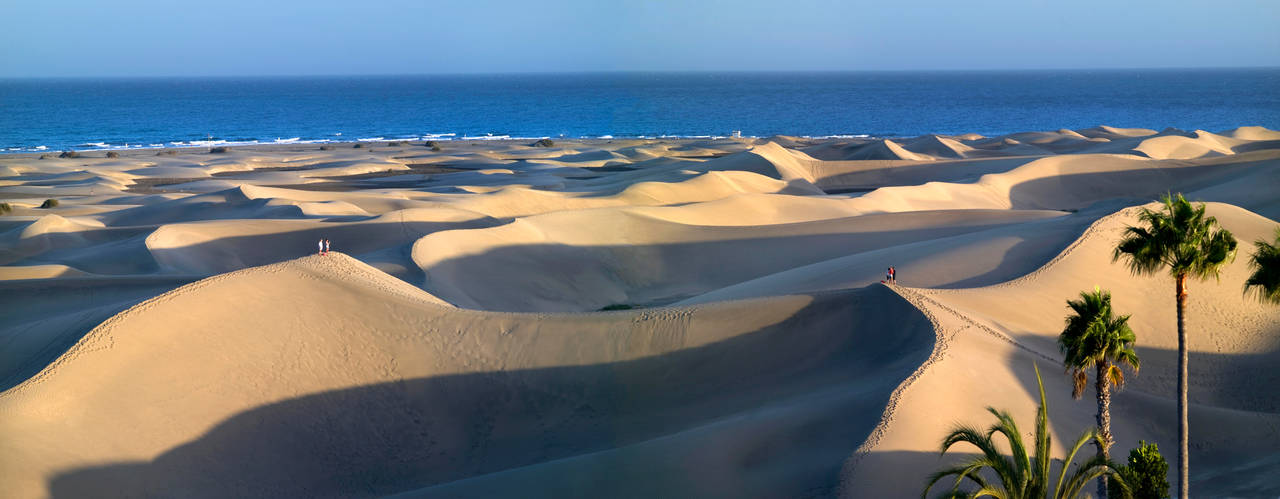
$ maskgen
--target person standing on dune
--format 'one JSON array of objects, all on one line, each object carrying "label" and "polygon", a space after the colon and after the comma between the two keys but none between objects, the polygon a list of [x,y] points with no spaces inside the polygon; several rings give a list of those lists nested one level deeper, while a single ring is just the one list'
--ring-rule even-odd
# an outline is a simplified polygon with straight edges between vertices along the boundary
[{"label": "person standing on dune", "polygon": [[330,249],[330,242],[328,239],[324,239],[323,247],[324,255],[328,253]]},{"label": "person standing on dune", "polygon": [[321,238],[318,242],[318,254],[322,255],[325,254],[325,240]]},{"label": "person standing on dune", "polygon": [[891,266],[889,269],[890,275],[890,282],[896,284],[896,268]]},{"label": "person standing on dune", "polygon": [[893,269],[894,268],[890,267],[886,270],[886,278],[884,282],[890,284],[894,283],[893,282]]}]

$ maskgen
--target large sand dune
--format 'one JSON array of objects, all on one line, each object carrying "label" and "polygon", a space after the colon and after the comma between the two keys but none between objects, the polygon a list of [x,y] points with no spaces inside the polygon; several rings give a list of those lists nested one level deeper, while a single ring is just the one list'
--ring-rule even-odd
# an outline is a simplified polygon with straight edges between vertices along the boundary
[{"label": "large sand dune", "polygon": [[[1280,309],[1241,295],[1252,240],[1270,236],[1280,215],[1280,133],[1253,126],[1217,132],[1100,127],[1078,130],[882,139],[582,140],[540,147],[509,141],[441,142],[441,152],[415,144],[318,147],[293,145],[234,148],[229,153],[128,151],[119,158],[0,156],[0,197],[13,208],[0,221],[0,473],[6,497],[916,497],[927,474],[957,457],[938,457],[936,445],[955,421],[987,424],[986,405],[1007,408],[1028,425],[1035,405],[1033,364],[1044,373],[1057,449],[1093,422],[1093,402],[1071,400],[1055,342],[1070,298],[1097,285],[1112,290],[1118,310],[1132,315],[1144,368],[1113,399],[1113,430],[1121,456],[1141,438],[1175,456],[1173,285],[1168,276],[1134,277],[1110,258],[1119,231],[1159,194],[1179,191],[1200,202],[1242,241],[1241,255],[1218,280],[1191,285],[1192,488],[1197,496],[1276,496],[1280,477]],[[888,265],[899,268],[899,285],[880,284]],[[321,238],[333,240],[333,253],[314,255]]]}]

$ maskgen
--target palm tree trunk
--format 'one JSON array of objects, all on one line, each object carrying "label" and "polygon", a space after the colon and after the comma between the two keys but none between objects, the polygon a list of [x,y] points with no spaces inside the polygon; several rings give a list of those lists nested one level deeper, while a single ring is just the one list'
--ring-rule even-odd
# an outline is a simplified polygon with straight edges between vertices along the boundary
[{"label": "palm tree trunk", "polygon": [[[1108,360],[1104,359],[1097,363],[1096,382],[1095,388],[1098,408],[1097,423],[1099,430],[1099,440],[1096,444],[1097,448],[1097,455],[1109,459],[1109,447],[1114,443],[1110,431],[1110,417],[1109,412],[1110,396],[1107,375],[1110,364]],[[1106,499],[1108,488],[1108,477],[1104,475],[1099,477],[1098,484],[1098,499]]]},{"label": "palm tree trunk", "polygon": [[1187,278],[1186,274],[1180,274],[1176,276],[1178,343],[1179,352],[1178,365],[1178,399],[1177,404],[1179,416],[1179,495],[1181,499],[1189,499],[1189,429],[1188,406],[1188,356],[1187,339],[1185,325],[1185,308],[1187,296],[1186,283]]}]

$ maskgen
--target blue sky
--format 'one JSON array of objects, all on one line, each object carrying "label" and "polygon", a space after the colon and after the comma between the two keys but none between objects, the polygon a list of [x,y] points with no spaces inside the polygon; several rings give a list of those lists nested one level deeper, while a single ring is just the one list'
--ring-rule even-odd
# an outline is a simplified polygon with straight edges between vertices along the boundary
[{"label": "blue sky", "polygon": [[216,2],[177,2],[153,0],[13,0],[0,3],[0,77],[273,75],[705,70],[912,70],[1280,66],[1280,2],[1272,0],[990,1],[869,2],[816,0],[661,1],[549,0],[530,2],[480,0],[452,1],[231,0]]}]

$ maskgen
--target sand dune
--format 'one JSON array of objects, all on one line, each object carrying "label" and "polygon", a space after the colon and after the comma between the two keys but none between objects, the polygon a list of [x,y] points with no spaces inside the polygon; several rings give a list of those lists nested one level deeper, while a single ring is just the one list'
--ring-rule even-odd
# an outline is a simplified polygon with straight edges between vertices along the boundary
[{"label": "sand dune", "polygon": [[969,157],[977,150],[956,140],[936,135],[926,135],[901,144],[903,148],[915,153],[936,159],[956,159]]},{"label": "sand dune", "polygon": [[1095,202],[1113,198],[1152,198],[1166,192],[1185,190],[1202,184],[1209,179],[1221,179],[1224,173],[1233,169],[1235,174],[1272,168],[1277,151],[1271,150],[1248,154],[1234,162],[1201,164],[1175,161],[1159,162],[1121,156],[1087,155],[1054,156],[1035,160],[1005,172],[984,175],[972,183],[929,182],[922,185],[888,187],[879,189],[852,201],[868,212],[883,211],[906,211],[957,208],[1022,209],[1079,209]]},{"label": "sand dune", "polygon": [[1155,135],[1157,132],[1154,130],[1139,128],[1121,128],[1103,125],[1099,126],[1075,131],[1080,135],[1089,138],[1098,138],[1110,140],[1123,139]]},{"label": "sand dune", "polygon": [[[783,270],[855,252],[879,249],[929,236],[940,237],[1059,214],[1055,213],[1004,211],[954,213],[900,213],[785,224],[742,226],[685,225],[645,217],[631,211],[599,210],[562,212],[529,217],[495,228],[438,232],[419,240],[414,247],[414,260],[426,274],[423,289],[466,308],[519,311],[589,311],[613,304],[647,304],[667,302]],[[558,276],[554,283],[536,277],[546,271]],[[502,278],[510,282],[499,289],[485,284]],[[596,223],[590,232],[582,229]]]},{"label": "sand dune", "polygon": [[920,161],[930,159],[926,156],[915,153],[904,148],[900,144],[888,139],[884,139],[861,145],[848,151],[839,159],[848,160],[901,160]]},{"label": "sand dune", "polygon": [[1101,138],[1091,139],[1074,131],[1065,129],[1052,132],[1024,132],[989,138],[983,138],[967,142],[971,146],[979,149],[1003,151],[1007,153],[1033,153],[1039,155],[1054,153],[1064,153],[1071,152],[1108,140]]},{"label": "sand dune", "polygon": [[354,254],[376,251],[382,248],[412,245],[418,238],[436,231],[496,225],[495,220],[472,213],[442,208],[421,208],[393,212],[376,217],[363,217],[358,221],[341,222],[312,220],[222,220],[162,225],[149,234],[145,240],[147,248],[164,271],[183,274],[209,275],[286,260],[315,251],[317,241],[322,238],[337,242],[341,248]]},{"label": "sand dune", "polygon": [[[1176,426],[1169,396],[1174,390],[1177,345],[1171,280],[1168,276],[1134,277],[1109,261],[1112,248],[1124,225],[1136,222],[1130,208],[1099,220],[1084,236],[1046,266],[1014,281],[976,289],[903,289],[904,296],[941,321],[949,321],[948,351],[904,393],[898,412],[907,417],[884,425],[884,435],[850,473],[848,486],[859,494],[895,491],[897,484],[876,478],[879,472],[892,469],[920,469],[911,480],[920,481],[940,462],[933,451],[952,420],[983,421],[982,404],[973,404],[971,398],[1026,414],[1034,411],[1034,401],[1026,396],[1031,361],[1038,362],[1045,373],[1059,441],[1090,424],[1093,404],[1069,399],[1069,382],[1051,362],[1059,357],[1055,343],[1068,298],[1098,285],[1113,292],[1118,311],[1135,314],[1131,324],[1138,335],[1143,368],[1113,400],[1112,412],[1125,415],[1112,421],[1119,448],[1130,448],[1140,439],[1157,442],[1161,449],[1176,449]],[[1201,472],[1196,491],[1211,496],[1276,492],[1280,483],[1249,484],[1248,476],[1259,469],[1250,467],[1272,459],[1280,436],[1280,401],[1269,388],[1277,381],[1273,366],[1279,357],[1280,311],[1242,296],[1239,285],[1248,271],[1242,258],[1226,269],[1220,282],[1194,283],[1190,301],[1192,430],[1196,436],[1193,469],[1215,469]],[[1276,228],[1275,222],[1229,205],[1213,203],[1209,211],[1242,240],[1253,240]],[[966,375],[993,357],[1005,360],[998,370],[985,369],[981,378]],[[1249,425],[1248,437],[1230,428],[1236,425]]]},{"label": "sand dune", "polygon": [[[598,184],[595,192],[576,193],[552,191],[521,186],[510,186],[478,196],[438,197],[431,200],[453,207],[499,218],[528,216],[559,211],[628,206],[658,206],[714,200],[743,193],[821,194],[822,190],[802,179],[794,179],[790,181],[776,180],[752,171],[718,170],[708,168],[701,171],[689,169],[670,171],[668,175],[621,185],[616,183]],[[752,164],[765,163],[748,160]]]},{"label": "sand dune", "polygon": [[[554,147],[531,147],[527,141],[441,141],[441,152],[418,143],[325,149],[306,144],[122,153],[121,158],[0,155],[0,196],[13,210],[0,216],[0,476],[7,497],[611,497],[917,497],[924,476],[943,465],[935,446],[955,420],[987,424],[986,405],[1010,409],[1022,423],[1033,413],[1033,363],[1046,375],[1056,447],[1093,422],[1092,402],[1071,400],[1055,342],[1070,297],[1097,284],[1113,291],[1118,310],[1132,314],[1144,367],[1112,401],[1115,454],[1147,439],[1173,457],[1173,288],[1167,277],[1134,277],[1109,259],[1115,239],[1140,206],[1169,191],[1200,201],[1242,242],[1242,253],[1221,278],[1191,285],[1192,477],[1197,496],[1280,495],[1280,397],[1274,389],[1280,352],[1280,309],[1241,296],[1250,241],[1271,235],[1280,212],[1280,132],[1250,126],[1219,132],[1098,127],[1087,129],[901,138],[556,139]],[[900,270],[899,286],[880,284],[889,264]],[[334,252],[315,256],[320,238],[331,239]]]},{"label": "sand dune", "polygon": [[1080,150],[1079,152],[1096,153],[1132,154],[1155,159],[1193,159],[1234,154],[1233,148],[1243,143],[1243,140],[1217,135],[1201,130],[1190,132],[1174,129],[1167,129],[1153,135],[1116,139]]},{"label": "sand dune", "polygon": [[[340,496],[392,493],[611,448],[618,466],[655,461],[652,439],[684,430],[686,445],[732,439],[736,446],[706,449],[670,466],[691,473],[647,481],[649,490],[679,494],[705,472],[719,476],[705,486],[724,491],[770,490],[788,496],[833,480],[840,462],[873,425],[889,391],[927,355],[933,338],[927,322],[903,301],[882,288],[824,296],[796,296],[689,309],[560,316],[501,315],[456,311],[435,305],[426,294],[343,255],[333,254],[218,276],[162,295],[102,324],[42,374],[0,396],[5,434],[14,436],[1,467],[12,492],[37,494],[47,473],[53,495],[94,494],[106,489],[121,495],[185,492],[213,496],[260,494]],[[864,321],[851,335],[845,322],[849,316],[871,316],[895,310],[909,320]],[[751,448],[792,450],[765,454],[747,464],[740,457]],[[155,429],[144,438],[109,430],[122,427]],[[765,420],[733,423],[722,418],[744,412]],[[573,491],[573,470],[561,470],[560,486]],[[245,459],[209,461],[227,450]],[[873,342],[891,326],[897,340]],[[115,411],[120,404],[149,408],[141,412]],[[742,375],[742,363],[756,366],[755,374]],[[211,350],[238,354],[209,357]],[[835,433],[811,431],[815,424]]]},{"label": "sand dune", "polygon": [[1244,126],[1221,132],[1220,135],[1242,140],[1255,141],[1263,141],[1280,140],[1280,132],[1269,130],[1265,128],[1256,126]]},{"label": "sand dune", "polygon": [[[1118,205],[1104,204],[1069,216],[1055,212],[1025,212],[1025,218],[1001,225],[982,227],[970,232],[936,231],[929,233],[935,239],[922,239],[844,255],[803,266],[790,267],[782,271],[724,287],[680,301],[680,305],[768,296],[780,293],[793,293],[855,288],[874,284],[883,279],[885,269],[891,261],[904,285],[939,288],[968,287],[1003,282],[1023,275],[1046,263],[1075,240],[1097,218],[1111,213]],[[945,218],[972,215],[963,212],[944,211],[940,212],[913,212],[921,216]]]}]

